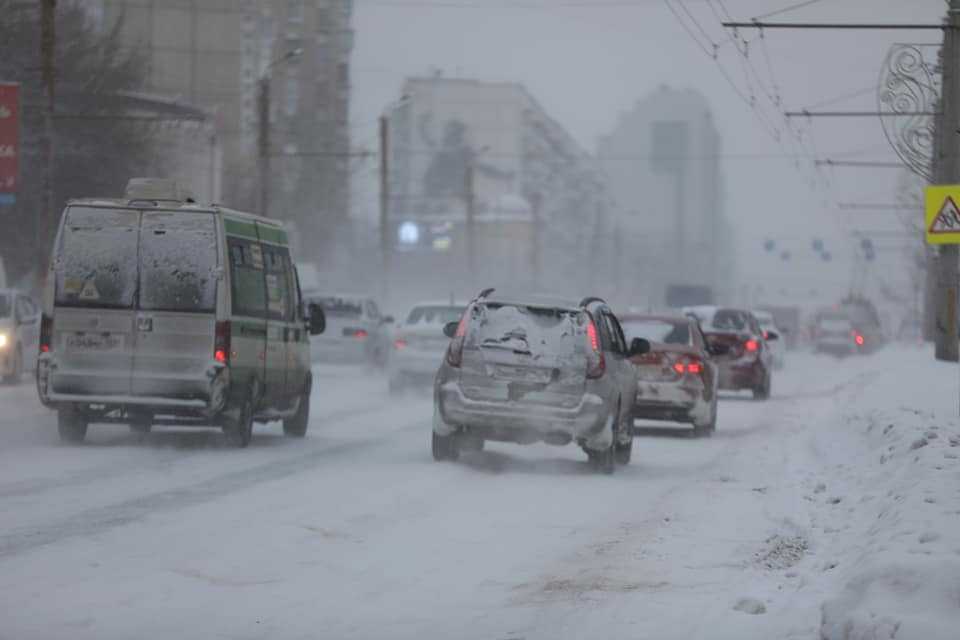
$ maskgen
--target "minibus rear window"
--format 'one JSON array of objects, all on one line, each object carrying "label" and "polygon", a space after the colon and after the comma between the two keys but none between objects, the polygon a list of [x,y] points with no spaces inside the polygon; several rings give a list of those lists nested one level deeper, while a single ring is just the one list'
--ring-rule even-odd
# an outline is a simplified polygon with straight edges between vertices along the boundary
[{"label": "minibus rear window", "polygon": [[103,209],[94,207],[74,206],[67,210],[60,244],[54,265],[56,277],[56,303],[61,306],[108,308],[129,308],[133,307],[137,286],[139,212],[126,209]]}]

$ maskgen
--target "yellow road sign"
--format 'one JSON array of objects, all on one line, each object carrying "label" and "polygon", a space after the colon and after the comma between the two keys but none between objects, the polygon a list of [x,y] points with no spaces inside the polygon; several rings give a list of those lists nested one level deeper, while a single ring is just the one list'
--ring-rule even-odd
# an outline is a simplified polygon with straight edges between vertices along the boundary
[{"label": "yellow road sign", "polygon": [[960,185],[938,185],[927,187],[925,199],[925,220],[926,240],[928,244],[960,244],[960,200]]}]

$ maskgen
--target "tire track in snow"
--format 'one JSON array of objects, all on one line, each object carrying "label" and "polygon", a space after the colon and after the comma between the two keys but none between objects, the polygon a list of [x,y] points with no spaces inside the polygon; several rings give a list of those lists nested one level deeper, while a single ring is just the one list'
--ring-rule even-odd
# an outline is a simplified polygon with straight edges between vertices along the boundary
[{"label": "tire track in snow", "polygon": [[396,428],[386,436],[328,446],[299,456],[283,458],[205,479],[187,486],[164,490],[101,507],[88,509],[58,521],[24,528],[0,535],[0,561],[41,547],[75,538],[96,535],[117,527],[133,523],[153,514],[178,510],[211,501],[268,482],[282,479],[312,470],[327,458],[358,451],[386,446],[391,441],[416,429],[429,429],[428,419],[420,418]]}]

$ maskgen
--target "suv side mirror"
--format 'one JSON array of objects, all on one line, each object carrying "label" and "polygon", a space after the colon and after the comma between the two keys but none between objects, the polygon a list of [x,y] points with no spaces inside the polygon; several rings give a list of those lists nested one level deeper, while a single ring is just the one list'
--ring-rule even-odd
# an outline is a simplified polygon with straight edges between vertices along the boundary
[{"label": "suv side mirror", "polygon": [[325,313],[324,312],[322,306],[316,303],[309,303],[308,308],[309,313],[308,320],[308,327],[310,335],[317,335],[321,334],[325,331],[326,325]]},{"label": "suv side mirror", "polygon": [[445,336],[451,339],[455,337],[459,324],[459,322],[450,322],[445,324],[443,328],[443,332]]},{"label": "suv side mirror", "polygon": [[641,338],[633,338],[630,344],[627,357],[632,357],[645,354],[649,352],[651,348],[651,344],[648,340]]}]

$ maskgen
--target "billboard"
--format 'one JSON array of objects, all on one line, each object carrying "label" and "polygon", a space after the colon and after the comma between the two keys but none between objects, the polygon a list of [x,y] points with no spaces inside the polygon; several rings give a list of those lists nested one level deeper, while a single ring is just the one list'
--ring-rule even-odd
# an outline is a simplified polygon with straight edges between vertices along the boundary
[{"label": "billboard", "polygon": [[19,178],[19,163],[20,143],[19,139],[20,119],[20,100],[19,96],[20,88],[18,84],[0,83],[0,205],[14,203],[17,191]]}]

